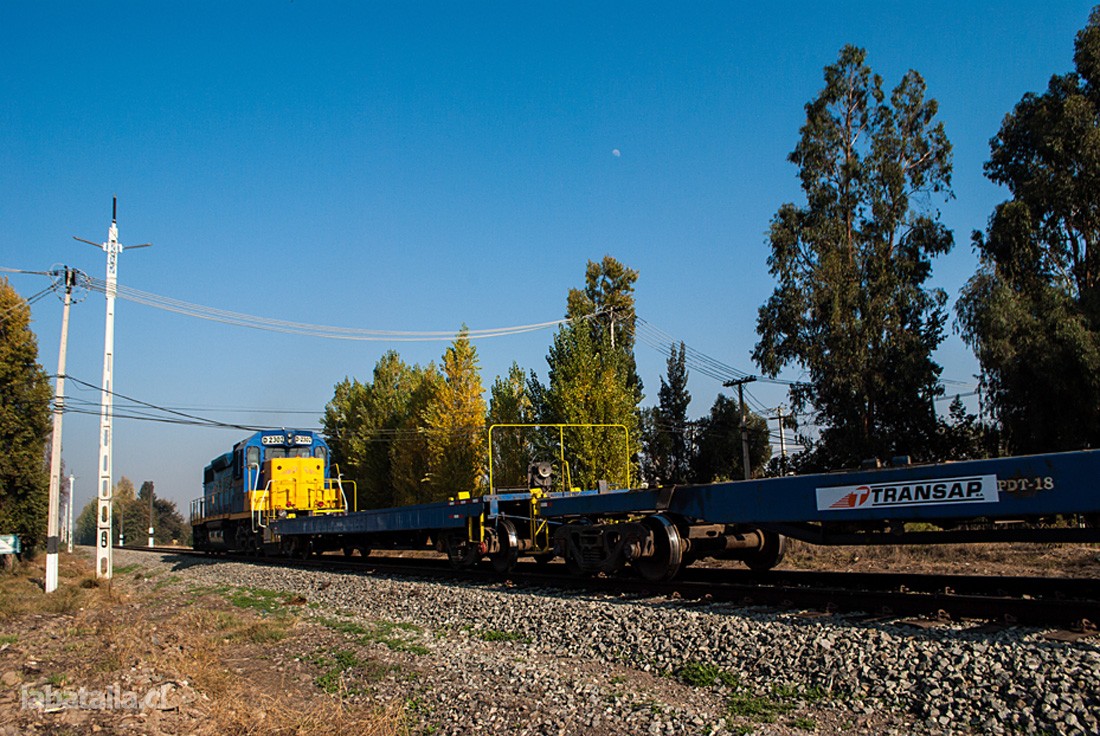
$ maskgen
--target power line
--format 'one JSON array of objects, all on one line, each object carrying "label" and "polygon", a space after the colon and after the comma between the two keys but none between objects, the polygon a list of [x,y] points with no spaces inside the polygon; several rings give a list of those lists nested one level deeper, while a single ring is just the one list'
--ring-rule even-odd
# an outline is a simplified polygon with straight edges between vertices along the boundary
[{"label": "power line", "polygon": [[[113,397],[121,398],[132,403],[184,419],[199,423],[200,425],[240,429],[248,431],[259,431],[256,427],[246,425],[224,422],[183,412],[178,411],[139,400],[114,391],[103,389]],[[91,389],[100,390],[99,387],[71,376],[65,377],[75,383]]]},{"label": "power line", "polygon": [[[116,292],[119,298],[166,311],[196,318],[227,324],[261,330],[329,339],[399,342],[450,341],[460,334],[458,330],[409,331],[343,327],[286,321],[204,306],[119,285]],[[465,330],[466,337],[472,340],[511,336],[558,326],[576,320],[565,318],[552,321],[522,325],[484,329]],[[90,288],[99,291],[106,291],[106,282],[92,278],[89,283]],[[578,319],[588,319],[596,315],[588,315]]]}]

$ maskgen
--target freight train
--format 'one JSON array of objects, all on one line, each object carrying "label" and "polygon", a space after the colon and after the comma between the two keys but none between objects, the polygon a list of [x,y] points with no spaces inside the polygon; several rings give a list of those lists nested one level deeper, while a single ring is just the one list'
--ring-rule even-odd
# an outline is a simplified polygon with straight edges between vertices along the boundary
[{"label": "freight train", "polygon": [[542,562],[559,557],[574,575],[615,574],[630,569],[650,581],[670,580],[694,561],[709,557],[739,560],[754,570],[767,570],[782,561],[787,538],[823,545],[874,545],[985,542],[1100,542],[1100,450],[912,466],[900,457],[885,466],[846,472],[650,488],[619,487],[602,480],[595,488],[574,488],[553,479],[568,476],[569,459],[563,446],[556,459],[530,462],[526,488],[496,489],[490,479],[488,492],[478,495],[460,491],[447,501],[359,511],[354,485],[342,480],[332,467],[322,436],[308,431],[275,430],[256,433],[213,461],[204,471],[204,496],[191,504],[195,548],[306,557],[331,551],[365,555],[376,549],[436,549],[460,569],[486,561],[499,572],[508,573],[522,556]]}]

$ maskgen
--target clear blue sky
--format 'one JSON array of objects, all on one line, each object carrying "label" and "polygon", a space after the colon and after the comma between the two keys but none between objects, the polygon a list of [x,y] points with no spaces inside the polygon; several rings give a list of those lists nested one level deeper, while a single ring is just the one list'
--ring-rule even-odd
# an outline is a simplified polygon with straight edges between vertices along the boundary
[{"label": "clear blue sky", "polygon": [[[765,231],[780,204],[799,200],[795,168],[786,161],[826,66],[846,42],[867,48],[869,65],[892,87],[909,67],[923,74],[955,148],[954,199],[940,206],[957,248],[935,264],[935,283],[954,297],[976,266],[968,236],[1007,194],[983,179],[981,167],[1001,120],[1026,91],[1042,91],[1051,75],[1072,69],[1072,41],[1091,11],[1088,2],[591,3],[33,2],[2,1],[0,59],[0,266],[40,270],[65,263],[103,279],[104,255],[70,236],[105,241],[112,195],[118,194],[121,242],[156,245],[120,256],[121,284],[204,305],[293,321],[398,330],[474,329],[548,321],[563,316],[567,289],[582,284],[585,261],[610,254],[640,271],[636,300],[640,316],[699,350],[750,373],[756,311],[771,292]],[[120,300],[117,308],[116,391],[145,401],[248,424],[315,426],[335,383],[347,375],[366,379],[382,351],[396,347],[410,363],[438,359],[446,343],[338,342],[255,331],[187,318]],[[115,436],[114,475],[145,481],[182,505],[200,493],[201,467],[245,433],[119,419]],[[94,294],[73,309],[68,374],[98,385],[102,368],[104,297]],[[550,332],[478,342],[486,387],[514,360],[543,374]],[[77,476],[77,505],[93,496],[98,418],[68,414],[64,431],[66,464]],[[42,365],[56,372],[61,307],[51,296],[32,307]],[[938,354],[951,391],[971,389],[977,363],[954,335]],[[649,404],[653,403],[666,356],[640,344],[637,354]],[[692,415],[704,415],[720,388],[715,380],[694,375]],[[756,385],[753,400],[770,408],[786,400],[779,386]],[[9,277],[24,297],[45,287],[41,277]],[[70,395],[95,402],[99,394],[70,386]]]}]

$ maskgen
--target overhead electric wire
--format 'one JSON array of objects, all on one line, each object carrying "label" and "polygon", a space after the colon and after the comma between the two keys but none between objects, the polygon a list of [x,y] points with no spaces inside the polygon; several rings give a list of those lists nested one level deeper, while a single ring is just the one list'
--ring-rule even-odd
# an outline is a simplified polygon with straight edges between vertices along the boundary
[{"label": "overhead electric wire", "polygon": [[54,290],[52,285],[36,293],[22,301],[18,301],[7,309],[0,312],[0,321],[4,321],[11,315],[21,308],[30,306]]},{"label": "overhead electric wire", "polygon": [[[209,426],[240,429],[248,431],[257,431],[261,428],[248,425],[224,422],[170,409],[136,399],[107,389],[107,391],[113,397],[118,397],[138,405],[198,423],[202,426]],[[66,379],[76,384],[95,390],[104,390],[92,384],[67,375]]]},{"label": "overhead electric wire", "polygon": [[[365,341],[412,342],[439,341],[450,341],[463,331],[457,329],[424,331],[388,330],[344,327],[295,322],[252,315],[200,305],[143,291],[119,284],[116,288],[116,297],[147,306],[187,316],[248,328],[329,339]],[[573,321],[567,318],[557,320],[523,325],[482,329],[465,329],[466,338],[473,340],[516,335],[554,327]],[[106,282],[99,279],[89,279],[89,287],[106,294],[107,287]]]},{"label": "overhead electric wire", "polygon": [[[697,373],[725,383],[743,379],[751,374],[729,365],[695,349],[639,316],[635,315],[636,327],[635,332],[638,340],[667,356],[678,344],[684,344],[685,365],[690,372]],[[934,401],[952,400],[955,395],[972,396],[978,394],[977,390],[960,393],[947,391],[947,385],[962,386],[969,386],[973,383],[948,379],[940,379],[939,383],[945,390],[945,394]],[[746,388],[744,390],[746,404],[758,414],[769,414],[774,410],[767,407]],[[805,382],[775,378],[755,376],[756,382],[787,386],[795,386]],[[802,415],[810,418],[811,413]]]}]

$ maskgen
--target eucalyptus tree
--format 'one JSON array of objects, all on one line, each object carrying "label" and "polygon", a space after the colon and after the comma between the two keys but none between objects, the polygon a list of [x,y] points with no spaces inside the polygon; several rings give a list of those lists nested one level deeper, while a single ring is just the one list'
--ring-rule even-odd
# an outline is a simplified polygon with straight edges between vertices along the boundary
[{"label": "eucalyptus tree", "polygon": [[775,377],[788,364],[802,367],[809,379],[791,390],[795,412],[811,411],[822,430],[807,464],[811,467],[847,466],[867,457],[904,452],[923,458],[933,455],[937,424],[934,406],[940,369],[931,356],[944,337],[946,294],[924,286],[931,273],[931,258],[949,252],[954,240],[932,205],[933,199],[950,197],[951,147],[920,73],[909,70],[887,97],[880,77],[867,66],[865,50],[848,45],[841,49],[837,62],[824,69],[824,89],[806,105],[806,120],[790,161],[798,167],[805,204],[784,203],[771,222],[769,268],[778,285],[759,311],[754,359],[764,374]]},{"label": "eucalyptus tree", "polygon": [[985,233],[974,232],[973,240],[980,257],[980,268],[967,284],[956,308],[962,335],[978,356],[988,397],[1008,450],[1015,452],[1041,452],[1100,444],[1100,7],[1075,38],[1074,72],[1053,76],[1043,94],[1027,93],[1004,119],[997,135],[991,141],[991,156],[984,169],[989,179],[1008,188],[1011,198],[995,207]]}]

